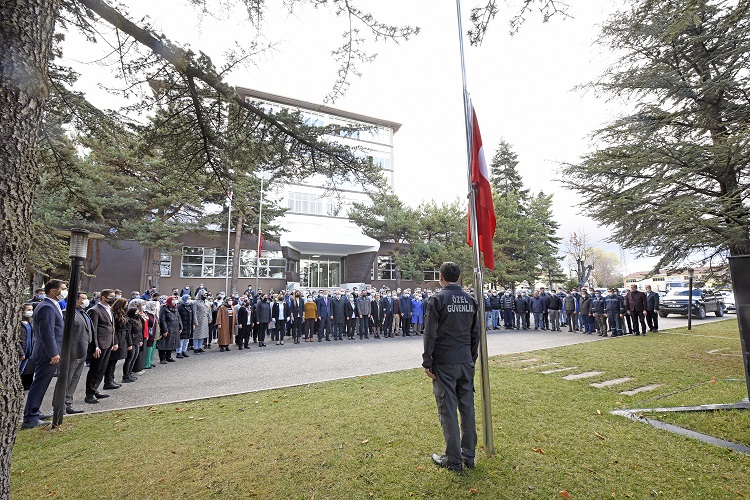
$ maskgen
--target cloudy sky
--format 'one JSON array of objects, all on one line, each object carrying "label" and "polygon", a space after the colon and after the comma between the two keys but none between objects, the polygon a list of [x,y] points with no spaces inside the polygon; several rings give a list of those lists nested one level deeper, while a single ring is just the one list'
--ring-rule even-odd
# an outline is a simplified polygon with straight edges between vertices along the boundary
[{"label": "cloudy sky", "polygon": [[[579,205],[586,200],[559,185],[559,163],[574,162],[594,145],[589,134],[622,111],[624,105],[575,88],[594,79],[615,59],[612,52],[595,44],[600,25],[620,1],[571,0],[570,18],[557,17],[544,24],[540,16],[532,15],[515,36],[508,35],[508,20],[520,1],[498,2],[501,10],[481,48],[465,45],[467,82],[480,125],[488,162],[501,138],[510,143],[520,158],[519,168],[528,189],[554,194],[556,218],[561,225],[560,235],[566,237],[573,231],[586,230],[597,245],[619,253],[619,248],[605,242],[608,233],[585,215],[602,207]],[[362,77],[352,79],[347,95],[333,104],[337,108],[403,123],[395,138],[396,192],[412,207],[427,199],[451,201],[466,196],[466,167],[461,74],[456,6],[453,0],[380,0],[360,3],[382,22],[420,26],[421,34],[404,43],[380,42],[367,47],[379,55],[373,62],[361,67]],[[324,9],[300,9],[293,16],[280,9],[270,12],[259,32],[243,20],[242,11],[216,10],[209,17],[190,7],[185,0],[129,0],[132,20],[148,16],[155,28],[174,41],[204,51],[219,63],[225,50],[238,44],[245,47],[258,38],[274,48],[254,59],[252,64],[234,71],[227,79],[229,83],[322,104],[334,83],[337,65],[329,53],[341,43],[348,21]],[[92,47],[71,39],[67,56],[81,64],[94,60],[107,46]],[[111,68],[87,69],[82,83],[96,96],[95,81],[112,75]],[[637,261],[631,253],[624,253],[627,270],[646,269],[653,261]],[[469,29],[468,14],[478,0],[462,1],[464,32]],[[208,5],[227,3],[216,0]]]}]

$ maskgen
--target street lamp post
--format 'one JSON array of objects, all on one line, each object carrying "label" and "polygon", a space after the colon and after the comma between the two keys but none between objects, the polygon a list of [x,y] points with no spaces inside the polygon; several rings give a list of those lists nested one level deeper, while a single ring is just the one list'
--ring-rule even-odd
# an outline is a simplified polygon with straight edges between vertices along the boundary
[{"label": "street lamp post", "polygon": [[75,311],[79,288],[81,266],[87,255],[88,239],[103,239],[103,235],[94,234],[82,229],[73,229],[69,231],[57,231],[59,235],[70,236],[70,249],[69,256],[71,260],[71,267],[70,278],[68,287],[69,293],[65,313],[61,358],[58,367],[58,374],[53,397],[53,418],[52,427],[56,428],[62,424],[65,407],[65,394],[67,390],[72,328],[75,317]]},{"label": "street lamp post", "polygon": [[689,281],[689,285],[688,308],[688,324],[687,329],[691,331],[692,318],[693,296],[693,287],[694,269],[692,268],[687,269]]},{"label": "street lamp post", "polygon": [[262,171],[258,174],[261,181],[259,210],[258,223],[258,240],[256,262],[256,280],[255,293],[257,294],[259,287],[259,274],[262,245],[262,209],[264,193],[264,182],[271,178],[270,172]]}]

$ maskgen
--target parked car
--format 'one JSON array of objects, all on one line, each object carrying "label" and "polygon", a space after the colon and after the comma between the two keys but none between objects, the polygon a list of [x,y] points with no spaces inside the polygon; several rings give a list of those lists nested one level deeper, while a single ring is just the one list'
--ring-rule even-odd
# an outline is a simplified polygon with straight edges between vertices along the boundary
[{"label": "parked car", "polygon": [[688,315],[688,303],[690,302],[693,316],[699,319],[704,319],[709,312],[713,312],[716,316],[720,317],[724,315],[724,299],[722,295],[706,289],[694,289],[692,298],[689,300],[689,289],[674,289],[664,296],[660,304],[659,311],[659,316],[663,318],[670,314],[675,314]]},{"label": "parked car", "polygon": [[729,290],[720,290],[719,292],[723,297],[724,302],[725,306],[725,311],[736,311],[735,297],[733,292]]}]

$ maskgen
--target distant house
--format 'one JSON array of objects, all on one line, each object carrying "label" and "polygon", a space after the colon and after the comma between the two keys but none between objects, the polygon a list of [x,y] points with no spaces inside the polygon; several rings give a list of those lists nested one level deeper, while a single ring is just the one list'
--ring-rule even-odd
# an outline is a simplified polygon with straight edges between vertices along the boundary
[{"label": "distant house", "polygon": [[[671,288],[688,287],[689,277],[686,270],[660,270],[650,276],[648,271],[641,271],[632,273],[624,277],[624,287],[628,288],[635,283],[641,291],[647,285],[651,286],[652,290],[657,291],[667,291]],[[693,281],[695,287],[714,286],[718,283],[713,283],[711,278],[716,271],[716,268],[704,267],[695,267]]]}]

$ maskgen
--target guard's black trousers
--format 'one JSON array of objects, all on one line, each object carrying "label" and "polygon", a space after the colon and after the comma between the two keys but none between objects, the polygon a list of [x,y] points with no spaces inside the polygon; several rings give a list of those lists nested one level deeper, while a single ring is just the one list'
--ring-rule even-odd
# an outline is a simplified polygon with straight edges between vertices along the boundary
[{"label": "guard's black trousers", "polygon": [[[435,396],[441,425],[446,444],[446,455],[449,461],[455,464],[460,464],[465,460],[473,462],[477,440],[475,421],[474,396],[474,381],[475,363],[464,363],[463,364],[433,365],[431,369],[437,378],[433,380],[433,392]],[[460,434],[458,416],[459,412],[461,419]]]}]

